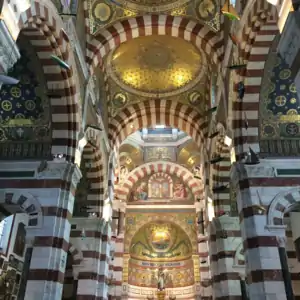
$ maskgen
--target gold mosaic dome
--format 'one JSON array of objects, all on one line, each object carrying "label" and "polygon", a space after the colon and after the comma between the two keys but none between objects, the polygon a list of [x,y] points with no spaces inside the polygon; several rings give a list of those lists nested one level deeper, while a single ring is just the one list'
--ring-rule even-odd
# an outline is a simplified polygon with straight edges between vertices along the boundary
[{"label": "gold mosaic dome", "polygon": [[135,93],[144,96],[162,95],[167,96],[171,96],[187,90],[196,84],[200,79],[204,72],[202,56],[198,50],[190,43],[181,39],[168,36],[148,36],[131,40],[123,44],[110,54],[107,61],[107,70],[112,79],[124,89],[129,92]]}]

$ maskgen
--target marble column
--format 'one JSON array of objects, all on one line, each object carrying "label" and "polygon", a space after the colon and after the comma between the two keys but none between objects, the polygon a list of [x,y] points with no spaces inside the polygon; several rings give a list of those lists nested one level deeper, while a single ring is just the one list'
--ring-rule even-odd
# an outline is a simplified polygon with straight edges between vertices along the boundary
[{"label": "marble column", "polygon": [[43,214],[43,219],[39,226],[33,227],[27,229],[27,238],[32,238],[32,252],[24,300],[40,299],[43,300],[58,300],[62,298],[65,268],[66,268],[67,253],[69,246],[70,229],[71,227],[69,221],[73,211],[74,199],[74,193],[81,175],[80,171],[76,165],[66,162],[58,163],[48,162],[48,167],[37,175],[42,182],[49,180],[49,183],[59,182],[59,187],[51,188],[37,189],[32,192],[41,205]]}]

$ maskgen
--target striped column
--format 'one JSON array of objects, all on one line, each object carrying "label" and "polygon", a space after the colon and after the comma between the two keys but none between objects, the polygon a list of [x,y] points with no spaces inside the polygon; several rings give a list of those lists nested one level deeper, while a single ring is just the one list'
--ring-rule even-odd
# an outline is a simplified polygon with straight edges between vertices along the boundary
[{"label": "striped column", "polygon": [[199,237],[198,235],[198,249],[200,264],[200,277],[202,289],[201,290],[201,299],[206,300],[211,300],[212,298],[212,289],[211,285],[207,286],[207,284],[211,279],[211,275],[209,262],[208,243],[208,238],[209,237],[200,235]]},{"label": "striped column", "polygon": [[213,295],[213,299],[224,299],[224,297],[229,297],[226,299],[241,299],[240,274],[233,270],[234,261],[236,249],[240,243],[241,239],[240,240],[239,219],[236,217],[230,217],[226,215],[216,218],[215,218],[210,225],[210,255],[212,279]]},{"label": "striped column", "polygon": [[104,257],[102,249],[103,245],[103,239],[106,239],[105,231],[108,225],[103,219],[93,218],[89,219],[83,218],[72,219],[72,227],[76,229],[71,231],[71,237],[72,243],[81,245],[83,259],[80,265],[76,267],[76,271],[78,280],[77,296],[76,300],[104,299],[108,298],[101,298],[102,289],[101,287],[105,278],[102,277],[102,272],[101,268],[103,263]]},{"label": "striped column", "polygon": [[122,293],[122,285],[123,265],[124,244],[124,232],[118,235],[115,242],[115,247],[114,260],[113,269],[114,285],[114,289],[112,295],[113,295],[112,299],[117,300],[121,299]]},{"label": "striped column", "polygon": [[[220,136],[216,143],[216,155],[217,155],[223,158],[223,160],[217,163],[212,166],[213,172],[212,178],[213,182],[212,187],[228,186],[230,181],[230,172],[231,164],[230,155],[230,151],[229,147],[224,144],[224,136]],[[214,192],[214,196],[213,203],[215,210],[215,214],[218,216],[220,212],[230,212],[230,197],[229,188]]]},{"label": "striped column", "polygon": [[[24,300],[40,299],[43,300],[60,300],[62,296],[65,269],[69,245],[70,225],[69,220],[72,214],[74,201],[74,196],[76,187],[81,175],[80,171],[77,166],[67,162],[55,163],[48,162],[48,168],[37,175],[38,179],[16,180],[6,179],[0,180],[0,188],[5,187],[6,189],[1,191],[4,195],[5,203],[16,203],[30,216],[27,231],[27,239],[31,241],[32,253]],[[36,209],[39,202],[42,213],[42,220],[34,219],[34,214],[30,213]],[[33,196],[29,206],[27,205],[28,197],[31,192]],[[35,219],[39,213],[35,213]]]},{"label": "striped column", "polygon": [[109,265],[111,262],[110,251],[111,229],[111,228],[108,222],[106,224],[102,232],[101,241],[101,250],[100,263],[98,268],[99,272],[98,281],[99,281],[98,286],[98,295],[100,299],[107,300],[108,298],[109,290],[108,281],[109,269]]},{"label": "striped column", "polygon": [[[285,290],[278,248],[278,236],[285,236],[285,227],[279,224],[274,226],[268,227],[266,213],[268,207],[263,208],[263,203],[268,203],[274,198],[286,180],[279,178],[271,177],[270,169],[271,171],[270,162],[262,163],[258,166],[247,166],[240,164],[235,164],[233,167],[232,181],[238,184],[237,196],[238,212],[239,210],[241,230],[244,248],[246,268],[246,278],[249,290],[250,299],[277,299],[286,300]],[[281,211],[281,205],[275,207]]]}]

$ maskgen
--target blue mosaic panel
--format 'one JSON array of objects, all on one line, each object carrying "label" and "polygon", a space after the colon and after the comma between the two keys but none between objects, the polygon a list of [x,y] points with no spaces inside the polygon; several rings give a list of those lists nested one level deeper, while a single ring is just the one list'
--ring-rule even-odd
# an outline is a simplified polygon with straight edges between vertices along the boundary
[{"label": "blue mosaic panel", "polygon": [[42,83],[42,78],[38,78],[34,72],[35,68],[38,68],[33,61],[31,61],[27,53],[21,50],[21,57],[8,74],[10,76],[20,80],[17,85],[3,85],[0,94],[0,143],[2,143],[0,151],[0,157],[7,157],[11,156],[18,157],[34,157],[47,156],[51,147],[50,110],[49,100],[45,92],[46,90]]}]

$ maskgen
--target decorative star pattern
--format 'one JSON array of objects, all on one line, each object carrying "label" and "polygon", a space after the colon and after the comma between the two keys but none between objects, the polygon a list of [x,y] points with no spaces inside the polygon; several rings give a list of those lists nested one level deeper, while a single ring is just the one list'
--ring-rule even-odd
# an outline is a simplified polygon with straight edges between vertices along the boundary
[{"label": "decorative star pattern", "polygon": [[25,52],[22,52],[21,58],[15,65],[8,75],[18,79],[21,81],[16,85],[3,85],[0,94],[0,124],[10,126],[16,124],[20,125],[23,121],[24,125],[34,124],[37,120],[42,118],[44,110],[42,101],[36,92],[39,87],[39,83],[34,73],[28,67],[30,61]]}]

